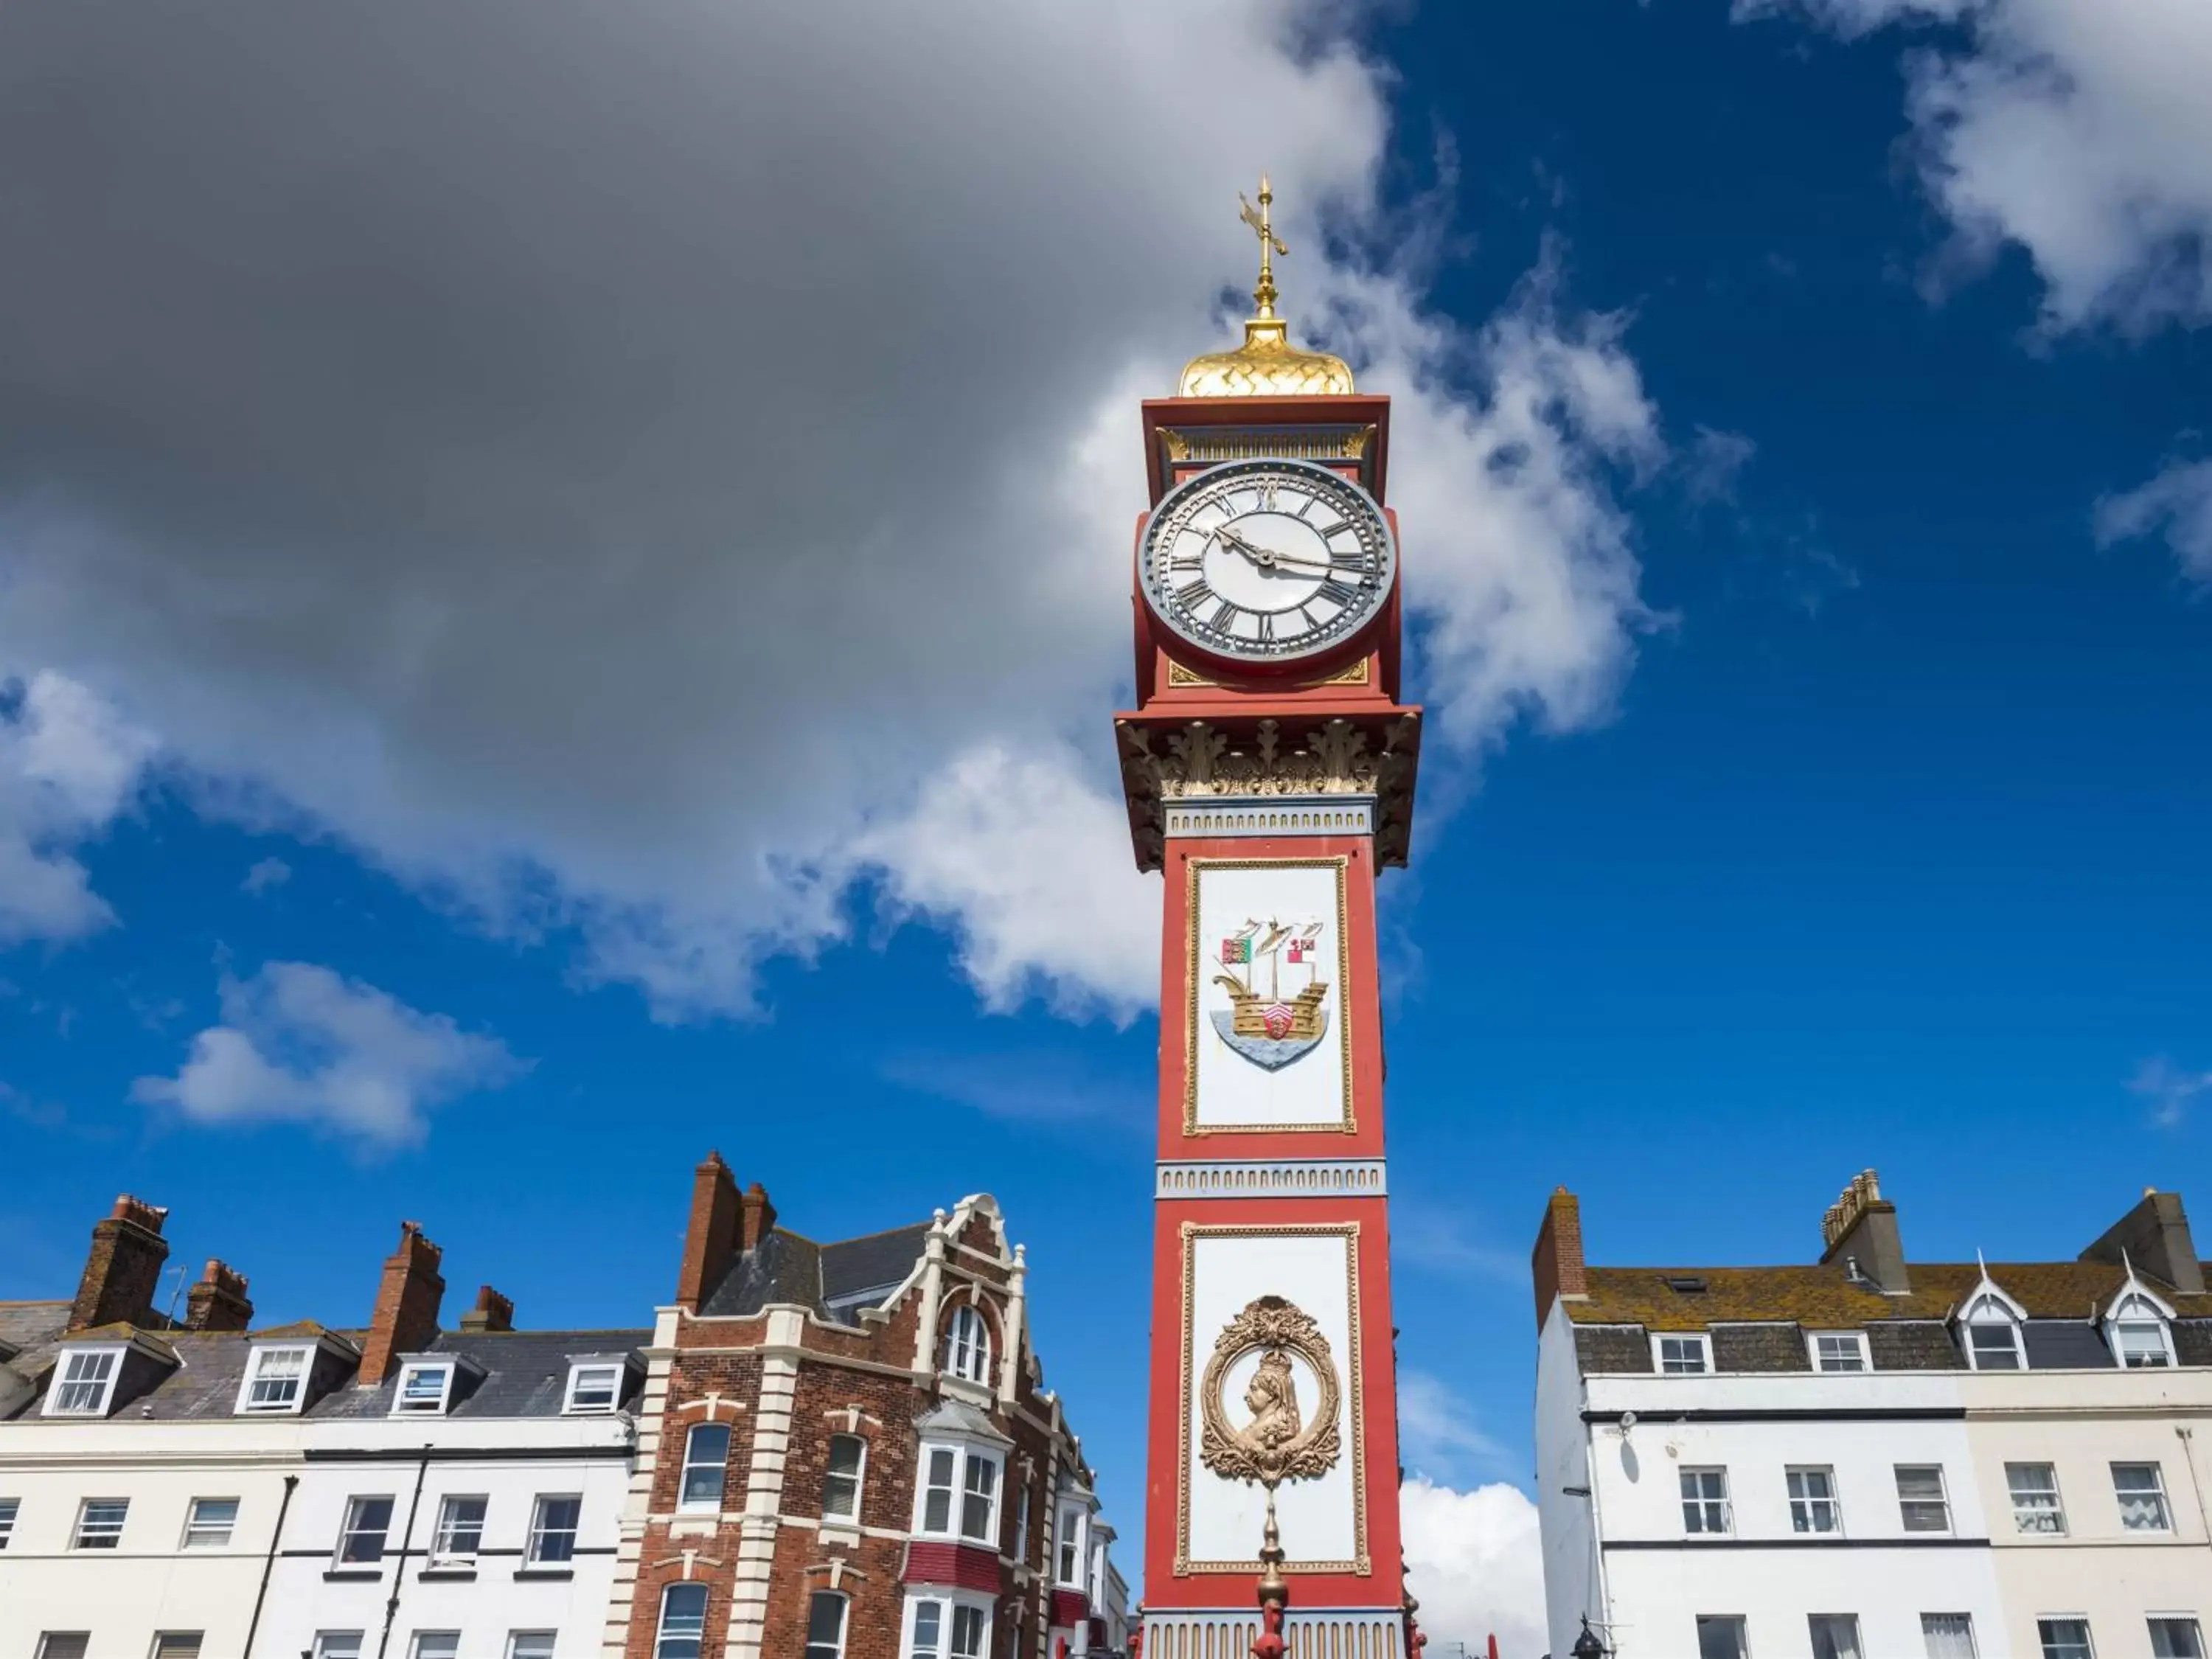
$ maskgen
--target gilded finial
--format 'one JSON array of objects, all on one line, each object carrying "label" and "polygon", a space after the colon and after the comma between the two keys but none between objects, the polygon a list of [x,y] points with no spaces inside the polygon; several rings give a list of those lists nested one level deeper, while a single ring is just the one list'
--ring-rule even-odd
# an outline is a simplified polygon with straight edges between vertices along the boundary
[{"label": "gilded finial", "polygon": [[1239,191],[1240,220],[1255,232],[1261,243],[1260,279],[1253,293],[1258,318],[1273,319],[1278,292],[1272,275],[1272,258],[1277,255],[1287,257],[1288,249],[1272,229],[1270,209],[1273,198],[1268,176],[1263,173],[1260,184],[1257,209]]},{"label": "gilded finial", "polygon": [[1352,372],[1341,359],[1328,354],[1303,351],[1290,343],[1286,323],[1275,312],[1279,295],[1273,272],[1273,258],[1287,256],[1288,248],[1273,228],[1271,208],[1274,198],[1268,176],[1261,175],[1256,205],[1239,191],[1240,218],[1260,239],[1261,259],[1258,283],[1252,293],[1256,313],[1246,321],[1244,344],[1235,350],[1203,354],[1186,365],[1177,392],[1182,397],[1345,395],[1354,392]]}]

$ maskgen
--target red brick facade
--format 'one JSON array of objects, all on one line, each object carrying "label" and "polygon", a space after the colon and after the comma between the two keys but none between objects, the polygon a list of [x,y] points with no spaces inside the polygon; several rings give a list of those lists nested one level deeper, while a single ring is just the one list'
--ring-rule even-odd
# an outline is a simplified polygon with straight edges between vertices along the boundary
[{"label": "red brick facade", "polygon": [[[949,1637],[955,1605],[989,1620],[989,1659],[1048,1659],[1060,1637],[1079,1655],[1090,1644],[1091,1609],[1080,1587],[1053,1584],[1054,1528],[1064,1508],[1089,1517],[1091,1475],[1026,1340],[1025,1265],[988,1197],[965,1200],[951,1216],[887,1234],[823,1246],[776,1226],[774,1207],[758,1186],[742,1193],[718,1156],[697,1170],[677,1304],[660,1312],[640,1428],[639,1455],[610,1627],[610,1655],[653,1659],[667,1587],[688,1582],[706,1588],[702,1654],[741,1659],[802,1659],[817,1593],[843,1597],[842,1659],[902,1659],[910,1598],[932,1599]],[[963,1484],[949,1492],[933,1528],[919,1501],[926,1444],[998,1467],[988,1541],[961,1536],[981,1520]],[[981,1382],[945,1374],[947,1326],[972,1306],[989,1333],[990,1363]],[[703,1472],[684,1503],[686,1448],[694,1427],[710,1422],[730,1431],[718,1510]],[[856,1517],[838,1513],[830,1492],[833,1439],[843,1435],[865,1443]],[[1017,1540],[1028,1490],[1026,1542]]]}]

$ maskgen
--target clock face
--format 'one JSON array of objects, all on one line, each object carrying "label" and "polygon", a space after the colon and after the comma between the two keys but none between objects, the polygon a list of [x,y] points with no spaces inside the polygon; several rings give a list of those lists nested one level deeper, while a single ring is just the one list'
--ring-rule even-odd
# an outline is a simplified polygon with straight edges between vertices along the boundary
[{"label": "clock face", "polygon": [[1307,658],[1344,644],[1381,612],[1395,578],[1395,547],[1387,520],[1368,492],[1329,469],[1310,462],[1272,459],[1227,463],[1187,479],[1164,499],[1147,525],[1140,556],[1140,584],[1154,615],[1179,638],[1212,655],[1257,663],[1287,662]]}]

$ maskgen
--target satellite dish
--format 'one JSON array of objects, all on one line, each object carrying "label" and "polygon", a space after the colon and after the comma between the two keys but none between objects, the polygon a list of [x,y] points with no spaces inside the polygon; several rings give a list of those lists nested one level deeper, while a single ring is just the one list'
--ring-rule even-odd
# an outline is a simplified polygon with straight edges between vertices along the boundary
[{"label": "satellite dish", "polygon": [[1635,1413],[1631,1410],[1623,1413],[1620,1420],[1620,1427],[1624,1434],[1632,1430],[1638,1420]]}]

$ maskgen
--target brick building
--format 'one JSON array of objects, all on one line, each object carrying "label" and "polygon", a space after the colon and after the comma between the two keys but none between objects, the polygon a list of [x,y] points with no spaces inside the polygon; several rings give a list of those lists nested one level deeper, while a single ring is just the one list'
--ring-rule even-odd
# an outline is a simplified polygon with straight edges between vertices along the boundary
[{"label": "brick building", "polygon": [[1090,1471],[1030,1340],[1024,1255],[989,1196],[972,1196],[929,1220],[858,1238],[821,1244],[783,1228],[760,1185],[741,1191],[719,1155],[697,1167],[675,1303],[657,1311],[608,1628],[609,1659],[1035,1659],[1107,1650],[1113,1575]]}]

